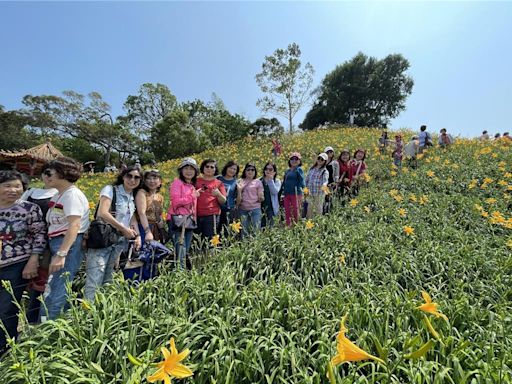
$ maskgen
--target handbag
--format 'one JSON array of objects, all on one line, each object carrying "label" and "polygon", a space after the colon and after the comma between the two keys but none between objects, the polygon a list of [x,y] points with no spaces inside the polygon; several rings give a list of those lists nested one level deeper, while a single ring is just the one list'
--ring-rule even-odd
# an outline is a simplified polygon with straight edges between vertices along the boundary
[{"label": "handbag", "polygon": [[[122,236],[117,230],[117,229],[100,217],[98,219],[97,214],[99,204],[98,204],[94,215],[95,219],[90,224],[90,225],[86,242],[87,247],[93,249],[99,249],[106,248],[117,243]],[[116,188],[113,186],[113,195],[110,213],[114,216],[116,212]]]},{"label": "handbag", "polygon": [[196,229],[197,225],[193,215],[188,214],[190,215],[172,215],[171,217],[172,225],[173,229]]}]

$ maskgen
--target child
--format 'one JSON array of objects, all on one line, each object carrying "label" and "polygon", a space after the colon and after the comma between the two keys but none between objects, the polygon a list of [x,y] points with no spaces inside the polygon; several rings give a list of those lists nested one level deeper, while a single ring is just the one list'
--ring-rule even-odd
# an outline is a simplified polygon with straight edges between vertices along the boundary
[{"label": "child", "polygon": [[323,214],[323,205],[325,200],[326,190],[328,191],[328,186],[329,174],[326,168],[326,164],[329,156],[325,153],[320,153],[314,165],[310,169],[306,177],[305,183],[309,191],[306,217],[310,219],[315,216]]},{"label": "child", "polygon": [[366,162],[365,164],[366,153],[364,149],[359,148],[355,152],[353,158],[350,162],[350,167],[352,174],[351,187],[352,185],[352,195],[357,196],[359,192],[359,188],[362,182],[361,176],[365,173],[366,169]]}]

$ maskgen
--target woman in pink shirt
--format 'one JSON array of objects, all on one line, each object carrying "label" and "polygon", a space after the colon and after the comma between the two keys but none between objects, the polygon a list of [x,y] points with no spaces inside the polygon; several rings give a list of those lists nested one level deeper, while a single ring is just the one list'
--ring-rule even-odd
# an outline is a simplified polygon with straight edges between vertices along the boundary
[{"label": "woman in pink shirt", "polygon": [[237,203],[241,220],[242,228],[242,236],[245,237],[251,232],[259,231],[261,227],[261,220],[262,216],[261,205],[264,199],[264,188],[261,180],[257,179],[257,171],[255,165],[251,163],[247,163],[243,171],[241,179],[237,185],[238,196],[237,197]]},{"label": "woman in pink shirt", "polygon": [[169,189],[170,203],[167,215],[171,237],[175,246],[175,253],[179,260],[181,269],[186,268],[186,256],[190,249],[191,241],[194,229],[181,226],[176,220],[181,219],[185,222],[192,220],[195,224],[197,222],[196,211],[197,203],[197,199],[200,194],[194,187],[199,170],[196,161],[191,158],[185,158],[180,164],[178,168],[179,177],[174,180]]}]

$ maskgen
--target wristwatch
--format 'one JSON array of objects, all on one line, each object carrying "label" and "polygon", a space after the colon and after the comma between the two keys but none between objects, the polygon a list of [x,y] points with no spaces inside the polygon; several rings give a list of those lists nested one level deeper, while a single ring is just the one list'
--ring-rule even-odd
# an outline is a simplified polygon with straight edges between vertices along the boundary
[{"label": "wristwatch", "polygon": [[65,258],[66,257],[68,252],[62,251],[57,251],[56,254],[56,256],[63,258]]}]

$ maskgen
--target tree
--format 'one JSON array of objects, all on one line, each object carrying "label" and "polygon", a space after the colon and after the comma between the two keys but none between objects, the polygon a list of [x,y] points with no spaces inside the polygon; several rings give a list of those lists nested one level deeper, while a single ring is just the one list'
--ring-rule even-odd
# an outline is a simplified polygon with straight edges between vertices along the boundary
[{"label": "tree", "polygon": [[266,56],[262,66],[262,71],[256,75],[256,81],[262,92],[266,94],[263,98],[258,99],[257,106],[261,108],[263,112],[267,112],[271,111],[283,116],[288,120],[289,126],[289,131],[293,132],[293,119],[296,114],[306,103],[310,97],[310,89],[312,85],[314,70],[311,64],[307,62],[303,67],[300,59],[301,53],[299,46],[295,43],[291,43],[286,49],[278,49],[270,56]]},{"label": "tree", "polygon": [[346,124],[351,123],[351,115],[354,119],[354,124],[359,126],[378,127],[389,123],[390,119],[398,116],[401,111],[405,110],[405,101],[412,92],[414,82],[406,73],[410,65],[407,59],[399,54],[391,54],[381,60],[359,53],[352,59],[336,67],[331,73],[327,74],[317,92],[318,96],[317,100],[301,125],[302,129],[312,129],[326,122],[336,122]]},{"label": "tree", "polygon": [[178,106],[176,97],[174,96],[166,85],[159,83],[154,84],[150,83],[144,83],[140,88],[137,95],[131,95],[127,97],[124,107],[127,112],[127,119],[133,132],[134,132],[140,137],[145,138],[149,137],[150,132],[156,124],[164,118]]},{"label": "tree", "polygon": [[155,125],[152,129],[150,137],[149,146],[157,161],[161,161],[185,156],[195,152],[199,152],[204,144],[201,141],[200,137],[194,129],[189,123],[189,115],[187,111],[180,109],[175,109]]},{"label": "tree", "polygon": [[251,128],[251,134],[257,136],[266,136],[279,135],[283,133],[284,129],[278,119],[274,118],[267,118],[263,117],[258,119],[252,124]]},{"label": "tree", "polygon": [[39,137],[27,129],[27,126],[29,122],[29,117],[19,111],[14,110],[10,111],[5,111],[4,107],[0,105],[0,132],[3,132],[0,136],[0,149],[5,150],[16,150],[29,148],[40,143]]},{"label": "tree", "polygon": [[23,103],[28,108],[24,111],[30,116],[29,125],[46,135],[54,132],[65,137],[81,138],[96,146],[103,148],[105,152],[105,163],[109,163],[111,151],[136,153],[130,148],[137,139],[121,124],[115,123],[110,114],[110,107],[98,92],[92,92],[85,96],[73,91],[63,91],[63,97],[50,95],[33,96],[29,94],[23,98]]}]

